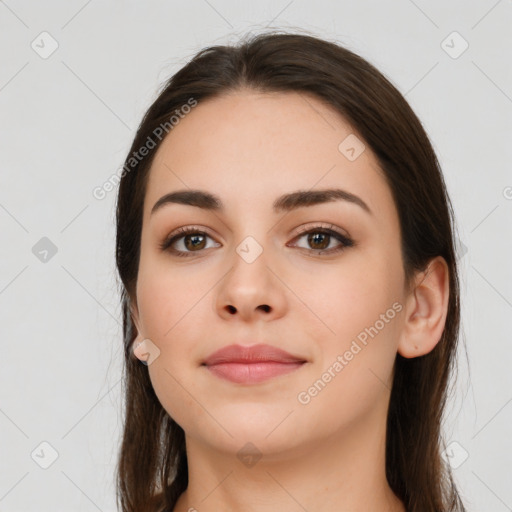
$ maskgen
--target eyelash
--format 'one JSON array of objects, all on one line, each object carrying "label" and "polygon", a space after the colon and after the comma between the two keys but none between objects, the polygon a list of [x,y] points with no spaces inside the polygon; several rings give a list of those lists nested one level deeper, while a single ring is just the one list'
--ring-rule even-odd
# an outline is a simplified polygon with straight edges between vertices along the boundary
[{"label": "eyelash", "polygon": [[[354,241],[337,231],[324,226],[317,225],[312,227],[308,225],[302,228],[299,233],[294,239],[299,239],[308,234],[324,234],[334,238],[339,241],[343,245],[329,249],[311,249],[299,248],[317,254],[335,254],[355,245]],[[195,226],[187,226],[179,229],[163,240],[159,245],[160,250],[170,252],[179,257],[192,257],[196,251],[198,253],[203,250],[193,251],[180,251],[170,248],[175,242],[189,234],[194,234],[205,235],[212,238],[209,233]]]}]

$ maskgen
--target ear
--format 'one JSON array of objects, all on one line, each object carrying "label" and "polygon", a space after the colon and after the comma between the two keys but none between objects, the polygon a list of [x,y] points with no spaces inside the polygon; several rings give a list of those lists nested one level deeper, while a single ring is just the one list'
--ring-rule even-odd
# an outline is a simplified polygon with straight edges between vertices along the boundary
[{"label": "ear", "polygon": [[439,341],[443,332],[447,315],[449,294],[449,271],[447,263],[443,257],[439,256],[430,261],[426,270],[418,274],[415,281],[415,285],[406,302],[403,331],[400,336],[398,348],[398,353],[406,358],[412,358],[424,355],[432,351]]},{"label": "ear", "polygon": [[131,316],[132,324],[136,330],[137,334],[132,344],[132,353],[134,353],[136,357],[140,359],[138,356],[136,349],[138,345],[142,342],[144,338],[142,334],[141,325],[139,315],[138,307],[136,302],[129,299],[128,304],[129,302],[129,309]]}]

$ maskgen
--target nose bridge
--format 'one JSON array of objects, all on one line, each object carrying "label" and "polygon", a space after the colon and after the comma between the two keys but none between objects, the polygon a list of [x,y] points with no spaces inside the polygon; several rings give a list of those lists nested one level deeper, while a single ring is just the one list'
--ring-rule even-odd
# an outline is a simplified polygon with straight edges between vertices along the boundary
[{"label": "nose bridge", "polygon": [[[237,255],[245,264],[252,265],[257,262],[261,264],[262,262],[267,260],[267,255],[270,249],[271,235],[269,228],[269,221],[272,219],[266,219],[266,215],[255,215],[256,207],[253,201],[248,200],[245,205],[240,205],[240,209],[234,213],[234,218],[237,219],[233,230],[234,242],[234,249]],[[236,257],[233,262],[239,263]],[[244,210],[247,213],[243,214]]]},{"label": "nose bridge", "polygon": [[235,250],[238,255],[244,262],[248,264],[252,264],[258,260],[264,260],[267,258],[265,256],[261,257],[263,253],[268,251],[268,245],[265,240],[262,240],[262,235],[258,236],[258,239],[251,235],[247,235],[237,246]]},{"label": "nose bridge", "polygon": [[[261,243],[254,235],[247,235],[242,240],[235,248],[232,260],[232,276],[240,286],[248,291],[257,289],[261,290],[269,285],[268,279],[269,269],[267,268],[269,247],[262,239]],[[257,237],[261,240],[261,236]]]}]

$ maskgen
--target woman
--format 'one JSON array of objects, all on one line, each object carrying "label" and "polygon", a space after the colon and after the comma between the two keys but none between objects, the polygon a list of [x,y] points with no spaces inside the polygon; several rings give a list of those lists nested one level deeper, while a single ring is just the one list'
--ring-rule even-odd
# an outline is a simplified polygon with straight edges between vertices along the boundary
[{"label": "woman", "polygon": [[459,330],[459,288],[454,241],[453,212],[436,156],[423,127],[403,97],[375,67],[341,46],[309,35],[268,33],[255,36],[236,45],[205,48],[171,78],[144,117],[124,165],[117,203],[117,265],[122,284],[124,323],[126,417],[118,464],[118,497],[122,511],[354,511],[464,511],[442,451],[441,421]]}]

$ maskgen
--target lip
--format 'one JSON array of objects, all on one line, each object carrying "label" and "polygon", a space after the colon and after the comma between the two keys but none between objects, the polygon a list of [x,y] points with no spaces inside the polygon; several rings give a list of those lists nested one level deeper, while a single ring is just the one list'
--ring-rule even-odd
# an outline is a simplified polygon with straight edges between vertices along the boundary
[{"label": "lip", "polygon": [[292,372],[300,367],[307,361],[301,357],[295,356],[279,348],[264,344],[251,345],[253,346],[231,345],[212,353],[202,364],[216,376],[237,383],[257,383]]},{"label": "lip", "polygon": [[283,350],[273,346],[265,344],[259,344],[248,346],[234,344],[222,348],[214,352],[207,357],[203,363],[208,366],[224,363],[246,363],[265,362],[290,363],[305,362],[304,358],[293,355]]}]

